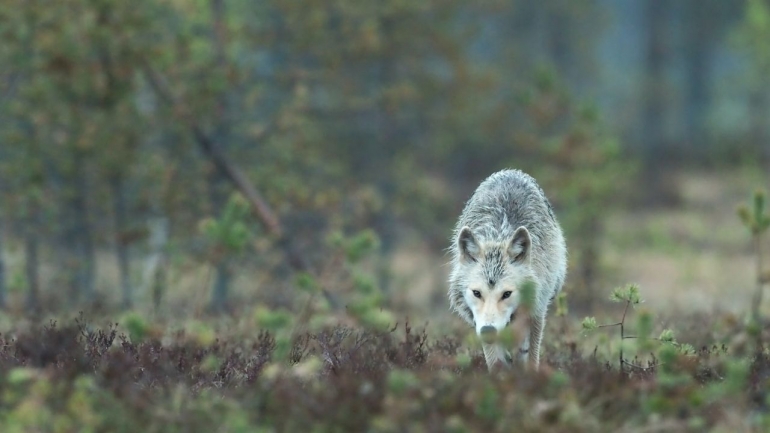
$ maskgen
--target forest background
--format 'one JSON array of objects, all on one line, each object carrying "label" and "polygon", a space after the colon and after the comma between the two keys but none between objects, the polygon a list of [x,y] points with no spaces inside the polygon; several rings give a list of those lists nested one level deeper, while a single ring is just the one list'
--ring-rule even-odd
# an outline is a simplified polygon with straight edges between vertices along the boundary
[{"label": "forest background", "polygon": [[[130,3],[104,0],[4,1],[0,19],[0,304],[9,311],[76,310],[88,304],[111,308],[162,308],[181,317],[209,310],[252,308],[256,304],[294,309],[298,271],[317,279],[334,267],[329,238],[368,236],[376,242],[366,278],[392,312],[438,318],[446,315],[446,250],[453,225],[471,191],[488,174],[508,166],[522,169],[540,180],[565,227],[571,254],[567,291],[579,307],[593,308],[597,289],[632,279],[660,294],[660,302],[682,301],[695,309],[743,305],[753,281],[725,275],[721,268],[752,267],[750,244],[733,212],[737,203],[768,182],[770,95],[770,6],[764,1],[483,1],[471,5],[457,1],[306,1],[144,0]],[[342,311],[347,302],[343,281],[322,281],[331,308]],[[729,278],[731,296],[721,297]]]}]

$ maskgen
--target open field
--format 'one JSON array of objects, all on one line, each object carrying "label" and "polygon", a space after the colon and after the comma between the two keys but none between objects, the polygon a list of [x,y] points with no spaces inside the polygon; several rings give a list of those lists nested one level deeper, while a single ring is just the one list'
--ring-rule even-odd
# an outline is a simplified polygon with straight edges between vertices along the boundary
[{"label": "open field", "polygon": [[[614,215],[608,221],[609,231],[606,243],[605,263],[615,283],[636,282],[643,288],[650,306],[656,310],[674,309],[703,312],[715,309],[734,312],[744,311],[748,308],[755,285],[755,262],[750,235],[737,216],[736,210],[739,205],[748,201],[753,190],[770,184],[767,173],[738,172],[720,173],[719,172],[682,173],[678,178],[682,203],[673,209],[646,211],[642,210],[624,211]],[[770,248],[770,240],[765,239],[765,248]]]}]

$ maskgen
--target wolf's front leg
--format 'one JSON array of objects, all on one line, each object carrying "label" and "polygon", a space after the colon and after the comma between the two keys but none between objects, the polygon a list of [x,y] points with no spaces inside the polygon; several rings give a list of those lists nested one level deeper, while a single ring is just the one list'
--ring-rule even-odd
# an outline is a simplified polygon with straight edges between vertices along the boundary
[{"label": "wolf's front leg", "polygon": [[510,367],[512,362],[510,354],[506,351],[498,344],[492,344],[482,343],[482,347],[489,372],[490,370],[491,372],[497,363],[507,368]]},{"label": "wolf's front leg", "polygon": [[531,327],[529,332],[524,333],[524,338],[518,348],[518,360],[522,365],[527,366],[529,360],[531,355],[530,353]]},{"label": "wolf's front leg", "polygon": [[534,366],[535,370],[539,369],[539,360],[545,322],[545,317],[536,318],[534,316],[530,325],[530,333],[529,340],[531,340],[532,344],[529,355],[530,364]]}]

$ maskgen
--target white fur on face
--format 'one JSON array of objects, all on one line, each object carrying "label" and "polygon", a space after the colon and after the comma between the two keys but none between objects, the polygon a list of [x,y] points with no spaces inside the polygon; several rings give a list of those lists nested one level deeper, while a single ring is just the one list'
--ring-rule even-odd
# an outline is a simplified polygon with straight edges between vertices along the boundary
[{"label": "white fur on face", "polygon": [[[532,263],[529,249],[531,242],[528,232],[524,227],[520,227],[511,238],[503,241],[479,241],[468,227],[464,227],[459,233],[458,244],[458,261],[451,278],[456,289],[450,292],[450,300],[455,310],[468,321],[474,324],[478,332],[485,326],[492,326],[499,331],[507,325],[520,303],[518,289],[524,281],[532,277]],[[503,299],[505,291],[511,291],[509,298]],[[473,295],[474,290],[482,294],[479,299]]]},{"label": "white fur on face", "polygon": [[[463,299],[470,309],[475,326],[477,334],[481,336],[481,329],[485,326],[492,326],[500,333],[509,323],[512,315],[516,312],[520,303],[520,295],[517,288],[520,278],[516,278],[512,275],[504,278],[492,285],[483,276],[481,272],[474,272],[475,278],[471,278],[467,287],[463,294]],[[506,299],[502,299],[505,291],[510,291],[511,295]],[[474,290],[480,292],[481,298],[474,297]]]}]

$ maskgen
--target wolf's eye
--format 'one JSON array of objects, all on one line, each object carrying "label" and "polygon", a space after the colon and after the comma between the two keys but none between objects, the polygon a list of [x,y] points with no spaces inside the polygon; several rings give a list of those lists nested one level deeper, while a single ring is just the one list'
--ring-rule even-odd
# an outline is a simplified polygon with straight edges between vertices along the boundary
[{"label": "wolf's eye", "polygon": [[511,296],[512,292],[510,291],[505,291],[502,296],[502,300],[507,299]]},{"label": "wolf's eye", "polygon": [[481,299],[481,295],[480,291],[476,290],[473,290],[472,292],[475,297]]}]

